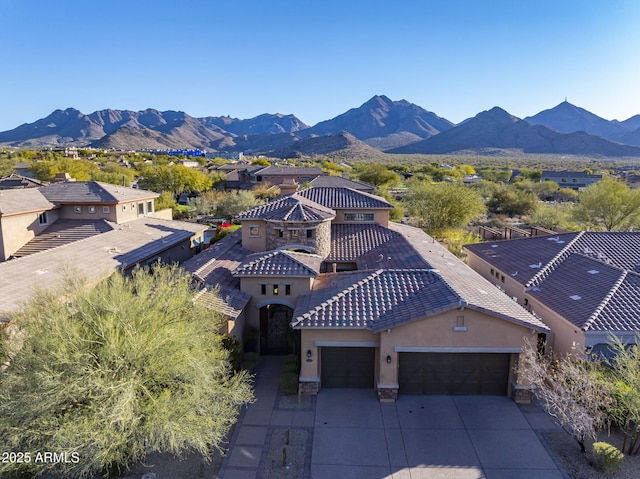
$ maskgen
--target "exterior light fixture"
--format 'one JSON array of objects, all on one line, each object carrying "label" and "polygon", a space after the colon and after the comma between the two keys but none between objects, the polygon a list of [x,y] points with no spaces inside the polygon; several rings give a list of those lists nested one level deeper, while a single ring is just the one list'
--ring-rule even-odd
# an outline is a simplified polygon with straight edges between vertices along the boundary
[{"label": "exterior light fixture", "polygon": [[392,358],[389,354],[386,358],[386,361],[389,365],[392,362]]},{"label": "exterior light fixture", "polygon": [[311,358],[312,354],[312,351],[309,349],[308,349],[306,354],[307,358]]}]

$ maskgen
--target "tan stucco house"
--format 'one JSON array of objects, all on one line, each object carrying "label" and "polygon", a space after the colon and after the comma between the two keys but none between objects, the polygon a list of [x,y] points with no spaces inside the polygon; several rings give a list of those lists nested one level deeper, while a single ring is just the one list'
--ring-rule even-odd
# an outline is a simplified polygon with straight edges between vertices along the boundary
[{"label": "tan stucco house", "polygon": [[255,348],[262,354],[299,353],[301,357],[300,392],[313,394],[326,387],[367,387],[376,391],[381,401],[394,401],[398,393],[472,394],[510,394],[518,400],[528,401],[527,390],[519,384],[514,368],[526,339],[535,342],[538,334],[549,332],[545,325],[419,229],[388,221],[392,205],[378,196],[348,188],[311,187],[256,207],[238,216],[243,228],[183,264],[205,286],[200,293],[201,301],[227,316],[230,331],[245,339],[245,347]]},{"label": "tan stucco house", "polygon": [[624,343],[635,343],[640,332],[640,232],[588,232],[582,231],[526,238],[485,242],[466,246],[468,254],[467,262],[472,268],[542,320],[550,329],[546,339],[547,345],[555,352],[581,355],[605,352],[614,335]]}]

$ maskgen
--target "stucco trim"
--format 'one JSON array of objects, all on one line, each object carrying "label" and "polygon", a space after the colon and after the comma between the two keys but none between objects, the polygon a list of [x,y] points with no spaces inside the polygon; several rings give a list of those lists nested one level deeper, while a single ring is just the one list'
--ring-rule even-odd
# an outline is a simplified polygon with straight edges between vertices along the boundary
[{"label": "stucco trim", "polygon": [[314,346],[321,347],[380,347],[380,342],[365,341],[314,341]]},{"label": "stucco trim", "polygon": [[287,306],[293,310],[295,310],[295,304],[292,303],[288,301],[277,299],[269,299],[256,304],[256,308],[259,309],[263,307],[271,304],[275,304]]},{"label": "stucco trim", "polygon": [[498,348],[476,347],[436,347],[406,346],[394,346],[394,352],[414,352],[437,353],[522,353],[522,348]]},{"label": "stucco trim", "polygon": [[389,389],[397,389],[399,388],[399,384],[398,383],[392,384],[385,384],[377,383],[377,387],[378,389],[382,388]]},{"label": "stucco trim", "polygon": [[299,382],[314,383],[319,383],[320,381],[320,377],[304,377],[300,376],[299,378]]}]

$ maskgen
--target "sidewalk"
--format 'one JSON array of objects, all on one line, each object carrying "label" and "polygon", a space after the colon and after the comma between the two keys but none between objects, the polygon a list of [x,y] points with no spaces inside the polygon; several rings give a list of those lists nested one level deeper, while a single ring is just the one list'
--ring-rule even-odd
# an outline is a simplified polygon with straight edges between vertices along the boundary
[{"label": "sidewalk", "polygon": [[282,357],[267,356],[261,358],[256,376],[255,389],[255,402],[243,409],[230,441],[228,452],[223,461],[217,476],[218,479],[274,479],[310,477],[310,464],[305,464],[305,458],[311,456],[311,443],[315,418],[315,396],[304,396],[301,404],[297,404],[297,397],[280,394],[279,385]]}]

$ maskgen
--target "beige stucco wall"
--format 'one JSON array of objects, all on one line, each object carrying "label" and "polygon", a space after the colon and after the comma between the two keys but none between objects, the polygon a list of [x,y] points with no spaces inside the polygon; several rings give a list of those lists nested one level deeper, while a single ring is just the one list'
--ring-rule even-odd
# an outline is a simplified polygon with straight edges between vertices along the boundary
[{"label": "beige stucco wall", "polygon": [[[143,200],[109,204],[105,203],[88,203],[66,204],[61,207],[61,217],[69,219],[103,219],[120,224],[139,218],[138,206],[141,202],[144,206],[144,216],[146,216],[154,211],[153,199],[148,200]],[[89,213],[90,206],[95,208],[95,213]],[[105,213],[102,207],[108,207],[109,211]],[[80,207],[80,212],[76,213],[76,207]]]},{"label": "beige stucco wall", "polygon": [[[246,220],[241,222],[242,247],[254,252],[262,252],[267,250],[266,245],[266,221],[260,220]],[[251,230],[254,226],[258,228],[258,235],[256,236],[251,234]]]},{"label": "beige stucco wall", "polygon": [[[512,272],[507,272],[499,270],[482,259],[470,252],[468,252],[466,263],[475,271],[505,292],[511,298],[516,298],[519,304],[524,305],[525,293],[525,287],[510,276]],[[498,272],[499,277],[495,276],[495,272]],[[494,272],[493,276],[491,273],[492,268]]]},{"label": "beige stucco wall", "polygon": [[14,253],[29,241],[42,232],[59,218],[59,210],[47,210],[47,225],[38,225],[38,216],[43,210],[13,215],[4,215],[0,217],[0,261],[5,261]]},{"label": "beige stucco wall", "polygon": [[351,224],[358,224],[364,222],[350,221],[344,221],[344,213],[374,213],[374,218],[373,222],[378,223],[386,227],[388,226],[389,222],[389,209],[343,209],[345,210],[337,209],[336,212],[336,217],[333,223],[340,224],[344,223]]},{"label": "beige stucco wall", "polygon": [[547,336],[547,352],[552,352],[556,355],[574,354],[581,355],[584,353],[585,343],[585,334],[580,328],[570,323],[564,319],[556,312],[532,298],[528,297],[531,310],[535,314],[552,330]]},{"label": "beige stucco wall", "polygon": [[[311,289],[313,282],[313,278],[296,278],[277,276],[275,277],[244,277],[240,279],[241,284],[240,289],[248,294],[252,297],[245,309],[247,326],[259,329],[260,323],[260,318],[259,305],[266,302],[273,302],[277,301],[283,304],[288,304],[294,308],[300,295],[308,293]],[[291,295],[285,295],[285,284],[291,285]],[[261,295],[261,285],[266,284],[266,295]],[[273,286],[278,284],[278,295],[273,295]]]}]

